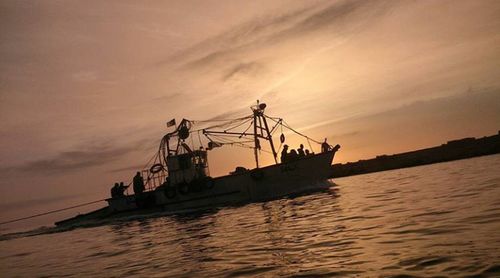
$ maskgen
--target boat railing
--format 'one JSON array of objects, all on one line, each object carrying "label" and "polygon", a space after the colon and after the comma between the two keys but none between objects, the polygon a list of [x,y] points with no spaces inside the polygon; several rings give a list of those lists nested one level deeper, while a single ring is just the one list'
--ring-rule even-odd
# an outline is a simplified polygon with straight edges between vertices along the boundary
[{"label": "boat railing", "polygon": [[143,177],[146,177],[144,183],[145,181],[145,191],[152,191],[163,184],[168,176],[167,172],[166,171],[162,171],[154,174],[150,173],[149,169],[144,169],[146,170],[142,170],[142,173]]},{"label": "boat railing", "polygon": [[[145,192],[152,191],[153,191],[158,187],[162,185],[165,182],[168,175],[167,171],[161,171],[157,173],[151,173],[149,169],[144,169],[140,171],[142,176],[143,178],[144,176],[144,182]],[[133,182],[131,181],[128,185],[128,186],[125,192],[125,195],[132,195],[134,194],[133,187]]]}]

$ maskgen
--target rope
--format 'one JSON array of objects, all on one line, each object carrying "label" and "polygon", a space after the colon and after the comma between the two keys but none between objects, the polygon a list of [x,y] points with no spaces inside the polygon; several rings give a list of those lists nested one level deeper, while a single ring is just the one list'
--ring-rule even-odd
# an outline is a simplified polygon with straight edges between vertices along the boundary
[{"label": "rope", "polygon": [[222,122],[222,123],[193,130],[191,130],[191,132],[195,132],[204,130],[205,129],[221,128],[230,126],[231,125],[237,123],[235,124],[240,124],[241,121],[244,121],[252,118],[252,116],[246,116],[244,117],[243,117],[235,119],[217,120],[201,121],[191,121],[190,119],[190,122],[195,123],[203,123],[218,122]]},{"label": "rope", "polygon": [[107,200],[105,199],[101,199],[103,200],[99,200],[85,203],[73,206],[60,209],[58,209],[42,213],[29,216],[15,219],[7,221],[1,222],[0,221],[0,225],[16,222],[33,218],[37,217],[51,214],[67,210],[84,206],[100,202]]},{"label": "rope", "polygon": [[202,139],[201,141],[200,131],[197,132],[199,142],[201,147],[202,145],[203,147]]},{"label": "rope", "polygon": [[240,123],[239,123],[236,125],[232,127],[230,127],[226,129],[225,130],[225,131],[229,131],[241,126],[244,125],[244,124],[249,122],[252,121],[252,118],[250,118],[245,120],[244,120]]},{"label": "rope", "polygon": [[322,144],[322,143],[307,136],[297,131],[290,127],[287,122],[283,120],[283,125],[290,130],[295,133],[316,143],[318,144]]},{"label": "rope", "polygon": [[249,126],[243,131],[242,135],[239,136],[239,138],[240,138],[245,135],[248,130],[250,129],[253,124],[253,119],[252,119]]},{"label": "rope", "polygon": [[307,138],[307,142],[311,150],[311,152],[314,152],[314,150],[310,142],[309,138]]},{"label": "rope", "polygon": [[236,121],[244,119],[250,117],[248,116],[244,116],[239,118],[225,119],[219,119],[201,120],[189,120],[190,122],[197,123],[204,123],[217,122],[221,122]]},{"label": "rope", "polygon": [[192,150],[193,150],[197,149],[194,147],[194,141],[193,136],[189,136],[191,140],[191,146]]}]

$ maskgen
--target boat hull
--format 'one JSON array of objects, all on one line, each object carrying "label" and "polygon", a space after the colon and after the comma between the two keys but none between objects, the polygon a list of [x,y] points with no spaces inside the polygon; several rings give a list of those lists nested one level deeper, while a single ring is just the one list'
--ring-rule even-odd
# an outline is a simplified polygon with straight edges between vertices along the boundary
[{"label": "boat hull", "polygon": [[108,207],[99,210],[99,213],[88,213],[89,217],[80,216],[56,223],[56,225],[78,224],[82,220],[86,221],[93,215],[100,219],[114,216],[143,211],[158,210],[174,213],[181,213],[219,206],[235,205],[276,199],[286,196],[302,194],[327,189],[333,184],[328,180],[331,174],[331,165],[336,151],[329,151],[324,153],[311,155],[288,162],[254,169],[240,173],[213,178],[209,187],[189,192],[169,192],[165,187],[159,187],[155,190],[139,194],[107,199]]},{"label": "boat hull", "polygon": [[312,155],[289,162],[255,169],[236,174],[214,178],[211,187],[195,192],[182,193],[178,192],[174,194],[161,187],[154,191],[144,193],[138,196],[133,195],[108,200],[110,210],[115,212],[137,209],[154,206],[161,207],[165,210],[172,211],[182,211],[204,207],[270,200],[289,195],[326,189],[332,185],[327,180],[331,174],[331,165],[335,152],[331,151],[323,153]]}]

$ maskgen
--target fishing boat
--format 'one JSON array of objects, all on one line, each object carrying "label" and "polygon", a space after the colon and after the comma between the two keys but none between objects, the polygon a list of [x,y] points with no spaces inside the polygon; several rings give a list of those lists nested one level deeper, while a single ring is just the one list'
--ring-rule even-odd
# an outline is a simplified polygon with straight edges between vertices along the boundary
[{"label": "fishing boat", "polygon": [[[235,119],[224,120],[216,119],[205,121],[196,121],[184,119],[176,126],[175,119],[166,124],[175,128],[161,139],[158,151],[143,170],[137,173],[139,186],[143,180],[144,192],[122,194],[107,199],[107,207],[55,223],[58,226],[78,223],[87,220],[107,218],[116,215],[147,213],[151,211],[186,212],[208,208],[271,200],[287,196],[328,189],[333,184],[328,180],[331,175],[334,156],[340,147],[317,141],[293,129],[281,118],[265,115],[266,104],[257,102],[251,109],[251,115]],[[253,149],[256,167],[252,169],[237,167],[227,175],[216,177],[210,176],[208,156],[209,152],[226,145],[244,147]],[[321,152],[317,153],[292,150],[289,154],[285,142],[284,129],[303,137],[312,149],[311,142],[321,146]],[[261,166],[259,159],[265,143],[274,163],[266,166]],[[274,145],[273,136],[280,129],[279,146]]]}]

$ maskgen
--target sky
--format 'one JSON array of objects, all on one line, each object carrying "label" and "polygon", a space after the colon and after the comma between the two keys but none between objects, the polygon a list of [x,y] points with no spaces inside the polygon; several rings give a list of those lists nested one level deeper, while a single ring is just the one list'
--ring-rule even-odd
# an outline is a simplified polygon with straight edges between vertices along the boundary
[{"label": "sky", "polygon": [[[75,203],[95,200],[107,196],[111,185],[116,181],[131,179],[137,167],[142,167],[154,153],[170,119],[206,119],[217,117],[246,115],[257,99],[267,104],[267,115],[283,117],[292,127],[319,140],[327,137],[330,143],[342,145],[335,162],[344,162],[438,145],[452,139],[496,134],[500,128],[500,1],[379,1],[318,1],[271,0],[243,1],[222,0],[186,1],[4,1],[0,2],[0,154],[0,220]],[[210,171],[213,176],[226,174],[237,166],[253,167],[252,153],[229,148],[210,153]],[[290,135],[289,142],[297,146],[302,141]]]}]

